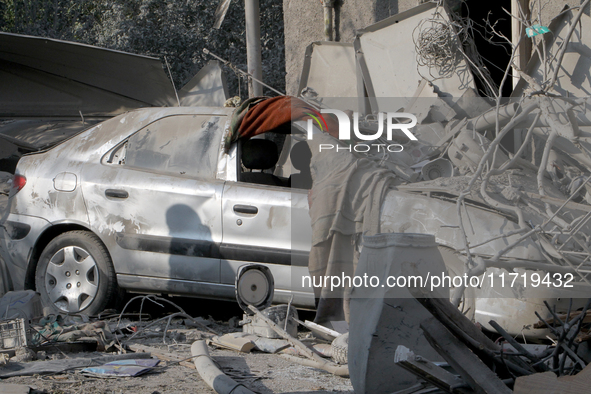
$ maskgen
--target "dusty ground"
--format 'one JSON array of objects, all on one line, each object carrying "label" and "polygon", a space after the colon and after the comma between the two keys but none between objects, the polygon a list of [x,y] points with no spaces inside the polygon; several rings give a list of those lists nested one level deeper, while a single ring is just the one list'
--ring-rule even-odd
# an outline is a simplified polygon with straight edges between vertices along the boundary
[{"label": "dusty ground", "polygon": [[[255,352],[245,354],[229,350],[217,349],[210,346],[209,351],[213,359],[225,373],[255,392],[263,394],[278,393],[354,393],[349,379],[341,378],[313,368],[298,365],[277,355]],[[202,380],[195,369],[161,361],[162,368],[156,368],[153,372],[134,378],[103,379],[84,376],[75,370],[64,374],[45,376],[16,377],[0,380],[0,383],[24,384],[43,392],[55,394],[100,393],[143,393],[147,394],[160,393],[215,393]],[[118,339],[127,345],[138,344],[153,347],[187,358],[191,356],[190,347],[195,340],[210,337],[212,334],[206,330],[196,329],[186,326],[182,320],[178,319],[171,324],[167,333],[167,344],[163,344],[163,333],[166,323],[150,327],[129,341],[130,333],[123,329],[126,335]],[[242,330],[235,323],[243,316],[235,303],[200,301],[200,309],[205,322],[211,329],[224,333]],[[80,357],[96,357],[105,353],[74,353],[68,352],[64,354],[47,354],[52,359]],[[184,309],[192,315],[196,300],[173,298],[174,302],[181,304]],[[171,309],[160,310],[144,307],[144,312],[151,313],[152,320],[175,311]],[[123,320],[121,326],[143,326],[128,320]],[[117,318],[110,318],[109,323],[113,329],[117,323]],[[303,312],[303,318],[308,319],[314,316],[309,312]],[[307,335],[306,331],[300,331],[301,336]]]},{"label": "dusty ground", "polygon": [[[248,388],[261,394],[278,393],[353,393],[349,379],[340,378],[309,367],[300,366],[285,360],[279,356],[260,353],[242,355],[233,351],[221,350],[209,350],[212,357],[228,375],[253,374],[257,380],[248,379],[242,382]],[[27,377],[16,377],[2,380],[0,383],[25,384],[39,390],[54,394],[95,393],[153,393],[215,393],[203,381],[195,370],[183,366],[173,365],[136,378],[101,379],[86,377],[76,372],[50,377],[39,376]],[[180,344],[174,350],[180,355],[190,356],[190,344]]]}]

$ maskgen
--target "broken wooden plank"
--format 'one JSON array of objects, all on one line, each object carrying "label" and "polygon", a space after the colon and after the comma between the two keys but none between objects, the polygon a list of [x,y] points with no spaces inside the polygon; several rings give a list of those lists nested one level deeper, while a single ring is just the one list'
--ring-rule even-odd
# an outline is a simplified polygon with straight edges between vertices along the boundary
[{"label": "broken wooden plank", "polygon": [[157,348],[138,344],[131,344],[128,348],[137,353],[150,353],[154,356],[161,360],[166,361],[170,361],[179,363],[179,364],[190,368],[195,369],[194,363],[189,360],[184,360],[187,358],[170,353],[164,351]]},{"label": "broken wooden plank", "polygon": [[466,394],[474,392],[467,384],[464,380],[458,377],[429,361],[417,355],[405,346],[399,345],[396,350],[394,358],[395,364],[399,365],[420,378],[432,384],[449,393],[459,393]]},{"label": "broken wooden plank", "polygon": [[465,316],[447,299],[431,297],[423,288],[408,288],[412,295],[440,322],[450,331],[459,338],[467,345],[477,351],[483,348],[492,351],[500,351],[500,347],[491,340]]},{"label": "broken wooden plank", "polygon": [[422,322],[421,326],[428,341],[433,347],[454,369],[472,388],[476,393],[485,394],[510,394],[512,392],[495,373],[488,368],[468,347],[459,340],[441,323],[435,318],[431,318]]},{"label": "broken wooden plank", "polygon": [[[554,324],[559,325],[563,322],[567,320],[567,314],[563,313],[564,314],[556,314],[562,322],[555,322],[554,318],[545,319],[548,324]],[[591,310],[588,310],[584,318],[583,319],[583,323],[591,323]],[[577,317],[581,314],[581,311],[572,311],[568,317],[569,321]],[[539,321],[538,323],[534,324],[534,328],[543,328],[547,327],[545,322]]]}]

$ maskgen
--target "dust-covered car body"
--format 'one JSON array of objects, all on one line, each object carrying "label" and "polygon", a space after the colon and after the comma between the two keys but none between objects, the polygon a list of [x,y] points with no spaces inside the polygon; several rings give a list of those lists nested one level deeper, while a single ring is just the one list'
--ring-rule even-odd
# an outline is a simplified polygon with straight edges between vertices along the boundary
[{"label": "dust-covered car body", "polygon": [[[57,264],[48,263],[48,275],[35,277],[39,261],[48,244],[62,234],[80,231],[95,235],[105,247],[114,269],[114,273],[104,272],[106,276],[115,274],[118,287],[130,291],[234,299],[236,273],[239,267],[250,262],[269,264],[274,278],[276,302],[288,301],[293,293],[296,305],[314,307],[313,293],[292,289],[292,272],[306,271],[306,258],[310,247],[307,232],[307,191],[275,186],[238,182],[240,154],[235,143],[227,153],[221,144],[228,129],[232,109],[200,108],[158,108],[132,111],[99,124],[45,152],[26,156],[19,161],[7,211],[3,218],[3,247],[13,290],[44,286],[59,310],[74,312],[88,308],[100,296],[101,264],[87,264],[82,272],[61,267],[66,259],[57,257]],[[292,241],[291,214],[298,211],[303,233]],[[76,246],[72,251],[78,261],[85,247]],[[104,307],[115,295],[111,293],[99,306]],[[63,290],[51,292],[61,286]]]}]

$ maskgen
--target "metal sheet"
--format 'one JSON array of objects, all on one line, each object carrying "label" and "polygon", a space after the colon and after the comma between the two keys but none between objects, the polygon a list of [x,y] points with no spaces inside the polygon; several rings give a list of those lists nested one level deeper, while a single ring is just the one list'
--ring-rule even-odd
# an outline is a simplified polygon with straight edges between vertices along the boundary
[{"label": "metal sheet", "polygon": [[79,82],[60,76],[48,74],[47,72],[0,59],[0,112],[0,116],[62,116],[71,116],[80,120],[80,112],[86,117],[95,115],[100,116],[113,116],[128,110],[149,106],[146,102],[135,100],[110,91]]},{"label": "metal sheet", "polygon": [[[556,83],[553,88],[559,95],[570,97],[586,97],[591,96],[591,77],[589,71],[591,67],[591,38],[588,33],[591,29],[591,18],[584,13],[581,17],[579,26],[572,36],[563,59]],[[544,74],[544,68],[536,50],[532,54],[532,58],[525,69],[525,73],[531,76],[540,84],[546,80],[551,78],[555,70],[556,60],[553,56],[559,53],[560,47],[564,40],[575,16],[574,11],[568,10],[559,15],[549,26],[551,34],[547,34],[545,42],[547,57],[554,60],[548,64],[546,71],[547,78]],[[527,84],[521,79],[513,92],[512,96],[517,97],[521,96]],[[541,46],[539,50],[543,53]]]},{"label": "metal sheet", "polygon": [[355,53],[353,44],[336,42],[314,42],[307,47],[305,57],[298,93],[307,87],[311,87],[318,93],[319,97],[357,97],[357,81]]},{"label": "metal sheet", "polygon": [[[119,96],[123,99],[129,99],[141,102],[145,105],[162,106],[172,105],[176,103],[173,87],[165,73],[159,59],[65,41],[5,33],[0,33],[0,58],[5,66],[18,70],[25,69],[33,73],[36,84],[43,84],[45,80],[54,81],[58,76],[88,86],[101,89]],[[2,97],[11,97],[3,82]],[[31,86],[26,86],[25,93],[30,94]],[[22,94],[23,90],[15,90],[16,96]],[[11,75],[4,75],[4,80]],[[3,98],[4,103],[9,102]]]},{"label": "metal sheet", "polygon": [[226,79],[219,62],[217,61],[210,61],[207,65],[200,70],[192,79],[179,90],[178,94],[182,106],[218,107],[222,107],[229,96]]},{"label": "metal sheet", "polygon": [[[461,97],[468,88],[475,88],[473,77],[465,61],[461,59],[455,71],[449,78],[441,78],[437,70],[418,65],[413,37],[414,31],[421,21],[433,17],[437,5],[433,3],[426,3],[399,14],[395,15],[358,32],[354,45],[358,60],[369,97],[400,97],[402,106],[414,95],[423,77],[429,78],[439,91],[441,96]],[[437,8],[445,19],[449,19],[443,8]],[[377,103],[372,103],[372,111],[378,111]]]}]

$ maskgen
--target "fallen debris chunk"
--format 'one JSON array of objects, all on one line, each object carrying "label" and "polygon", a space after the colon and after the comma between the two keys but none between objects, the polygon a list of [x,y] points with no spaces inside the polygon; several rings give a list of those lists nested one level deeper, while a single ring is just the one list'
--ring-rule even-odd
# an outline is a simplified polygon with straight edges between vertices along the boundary
[{"label": "fallen debris chunk", "polygon": [[7,364],[8,364],[10,356],[8,354],[4,353],[0,353],[0,367],[2,367]]},{"label": "fallen debris chunk", "polygon": [[588,366],[575,376],[569,376],[557,377],[553,372],[547,372],[518,377],[515,382],[514,394],[549,394],[553,393],[568,394],[587,394],[591,393],[591,386],[589,382],[591,378],[591,366]]},{"label": "fallen debris chunk", "polygon": [[135,377],[148,372],[158,365],[160,361],[156,359],[131,359],[129,360],[121,360],[110,362],[98,367],[92,367],[86,368],[81,371],[84,375],[103,378],[122,377]]},{"label": "fallen debris chunk", "polygon": [[255,346],[255,340],[259,337],[245,333],[239,332],[237,333],[231,333],[220,336],[215,336],[208,340],[208,344],[241,352],[247,353],[251,351]]},{"label": "fallen debris chunk", "polygon": [[[261,310],[261,315],[267,319],[269,319],[282,327],[286,327],[286,331],[291,335],[297,335],[297,324],[295,320],[298,316],[297,311],[294,307],[289,307],[289,316],[287,312],[287,305],[278,305]],[[273,339],[282,338],[271,329],[270,329],[266,322],[259,315],[251,316],[245,316],[241,323],[243,326],[243,331],[246,333],[268,338]]]},{"label": "fallen debris chunk", "polygon": [[263,352],[274,354],[286,348],[290,347],[290,343],[282,339],[277,339],[261,338],[259,337],[254,341],[257,349]]},{"label": "fallen debris chunk", "polygon": [[[328,358],[332,357],[333,353],[331,345],[322,343],[316,343],[311,345],[310,343],[309,348],[323,357]],[[281,350],[280,353],[285,354],[297,356],[306,357],[307,356],[300,351],[299,352],[298,348],[291,346],[288,342],[288,347]],[[345,362],[342,364],[346,364],[346,360]]]},{"label": "fallen debris chunk", "polygon": [[191,352],[193,357],[195,368],[205,383],[219,394],[254,394],[253,392],[241,384],[238,383],[223,373],[220,369],[216,367],[208,352],[206,344],[204,340],[200,340],[193,343],[191,347]]},{"label": "fallen debris chunk", "polygon": [[320,356],[312,351],[301,342],[293,337],[264,315],[255,307],[249,305],[249,309],[268,324],[270,328],[289,342],[305,355],[309,358],[317,363],[315,367],[329,372],[338,376],[347,377],[349,376],[348,367],[344,367],[334,363],[325,360]]},{"label": "fallen debris chunk", "polygon": [[37,359],[37,357],[36,352],[26,347],[20,347],[15,350],[15,354],[11,359],[12,362],[30,362]]},{"label": "fallen debris chunk", "polygon": [[[322,363],[320,363],[315,360],[308,359],[295,356],[287,354],[282,354],[279,356],[285,359],[296,363],[301,365],[315,368],[325,370]],[[339,368],[338,373],[332,373],[335,375],[346,378],[349,377],[348,369],[348,365],[340,365]],[[326,371],[329,372],[331,371]]]},{"label": "fallen debris chunk", "polygon": [[327,340],[332,341],[341,334],[336,331],[315,323],[307,320],[303,322],[299,320],[295,319],[298,323],[304,326],[309,329],[313,333],[315,337]]}]

